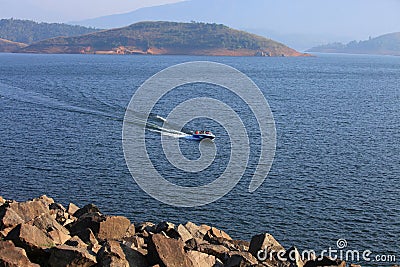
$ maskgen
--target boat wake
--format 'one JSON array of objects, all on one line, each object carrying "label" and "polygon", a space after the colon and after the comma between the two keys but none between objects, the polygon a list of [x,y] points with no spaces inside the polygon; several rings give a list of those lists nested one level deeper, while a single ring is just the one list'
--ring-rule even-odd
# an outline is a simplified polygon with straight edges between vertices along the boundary
[{"label": "boat wake", "polygon": [[[125,120],[118,114],[123,114],[124,110],[121,108],[120,112],[111,113],[98,110],[71,105],[48,96],[32,91],[28,91],[18,87],[12,86],[2,83],[0,83],[0,99],[5,98],[36,105],[51,109],[77,113],[95,116],[122,122]],[[129,121],[124,121],[127,123],[131,123],[144,128],[149,131],[176,138],[188,138],[192,136],[188,130],[180,130],[175,124],[168,122],[166,118],[156,114],[151,114],[147,116],[128,109],[129,115]]]}]

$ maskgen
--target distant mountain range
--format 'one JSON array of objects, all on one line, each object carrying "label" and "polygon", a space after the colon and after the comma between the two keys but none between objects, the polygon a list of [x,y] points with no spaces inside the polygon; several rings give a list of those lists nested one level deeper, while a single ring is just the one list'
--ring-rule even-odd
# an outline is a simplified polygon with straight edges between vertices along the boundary
[{"label": "distant mountain range", "polygon": [[348,44],[337,43],[333,43],[325,45],[317,46],[306,51],[311,52],[336,53],[368,54],[391,55],[396,55],[400,56],[400,32],[396,32],[379,36],[375,38],[371,38],[368,40],[356,42],[356,41],[349,42]]},{"label": "distant mountain range", "polygon": [[220,24],[198,23],[156,22],[140,22],[129,26],[115,29],[101,31],[74,37],[58,37],[40,41],[25,47],[16,50],[16,52],[32,53],[72,53],[95,54],[159,54],[190,55],[243,56],[307,56],[307,54],[300,53],[282,44],[272,40],[242,31],[236,30]]},{"label": "distant mountain range", "polygon": [[230,27],[255,33],[284,43],[298,50],[305,50],[316,45],[338,41],[343,42],[348,42],[355,39],[361,40],[366,38],[370,35],[376,36],[384,32],[396,32],[400,23],[400,17],[398,13],[400,6],[399,0],[387,0],[383,1],[369,0],[304,0],[300,1],[290,0],[251,0],[247,1],[239,0],[190,0],[171,4],[143,8],[130,12],[74,22],[79,25],[90,26],[107,29],[126,26],[139,21],[169,21],[188,22],[192,21],[216,23],[221,23]]},{"label": "distant mountain range", "polygon": [[75,36],[89,33],[94,32],[100,30],[98,29],[85,27],[81,26],[71,25],[59,23],[39,23],[32,21],[28,20],[10,19],[0,19],[0,38],[9,40],[10,41],[24,43],[29,44],[46,39],[61,36]]}]

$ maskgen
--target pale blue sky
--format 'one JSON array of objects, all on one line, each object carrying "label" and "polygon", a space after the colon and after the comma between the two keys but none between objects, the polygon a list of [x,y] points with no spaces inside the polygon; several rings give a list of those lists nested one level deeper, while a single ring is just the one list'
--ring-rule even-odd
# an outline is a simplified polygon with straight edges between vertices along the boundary
[{"label": "pale blue sky", "polygon": [[142,7],[158,5],[183,1],[181,0],[0,0],[0,18],[15,18],[30,19],[38,21],[51,22],[66,22],[91,18],[118,13],[128,12]]}]

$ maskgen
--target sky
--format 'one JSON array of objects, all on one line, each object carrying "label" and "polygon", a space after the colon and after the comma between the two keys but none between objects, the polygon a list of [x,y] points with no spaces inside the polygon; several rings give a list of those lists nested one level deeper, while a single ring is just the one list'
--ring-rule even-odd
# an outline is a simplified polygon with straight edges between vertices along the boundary
[{"label": "sky", "polygon": [[172,3],[178,2],[183,0],[67,0],[0,0],[0,18],[8,18],[29,19],[41,22],[65,22],[74,21],[97,17],[107,15],[128,12],[140,8],[150,6]]}]

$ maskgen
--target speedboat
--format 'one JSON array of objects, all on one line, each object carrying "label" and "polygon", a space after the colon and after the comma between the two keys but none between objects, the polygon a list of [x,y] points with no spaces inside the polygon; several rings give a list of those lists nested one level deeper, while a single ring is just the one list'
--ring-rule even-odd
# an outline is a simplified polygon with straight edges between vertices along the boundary
[{"label": "speedboat", "polygon": [[215,137],[215,135],[210,131],[195,131],[193,132],[192,133],[192,138],[196,140],[211,139],[212,141]]}]

